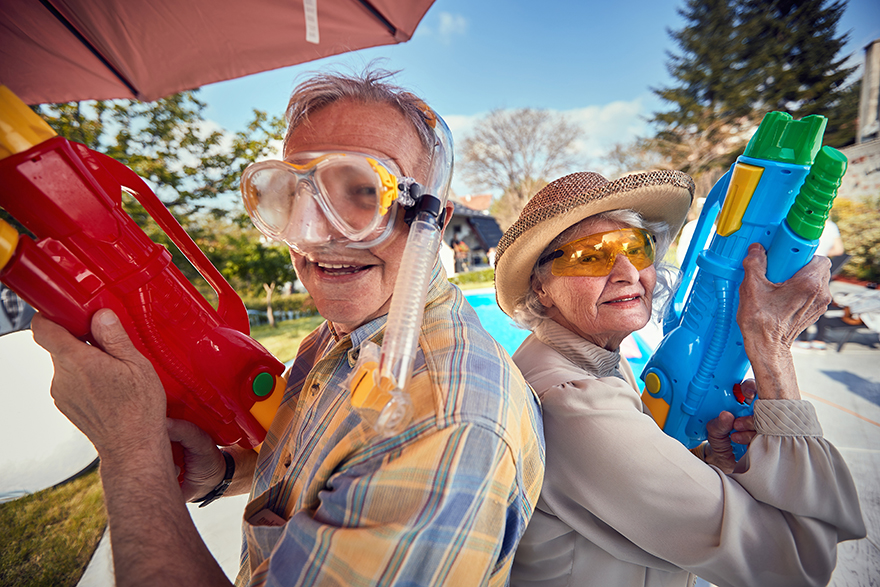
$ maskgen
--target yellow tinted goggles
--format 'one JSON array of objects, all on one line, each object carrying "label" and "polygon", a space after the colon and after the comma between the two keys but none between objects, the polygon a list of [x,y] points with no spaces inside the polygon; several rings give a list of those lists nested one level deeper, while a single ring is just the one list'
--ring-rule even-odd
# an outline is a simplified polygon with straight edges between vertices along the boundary
[{"label": "yellow tinted goggles", "polygon": [[578,239],[562,246],[539,260],[539,266],[552,261],[551,271],[554,276],[590,276],[595,277],[606,276],[611,272],[618,255],[624,255],[637,270],[642,270],[653,264],[655,257],[654,237],[643,229],[630,228],[599,233]]}]

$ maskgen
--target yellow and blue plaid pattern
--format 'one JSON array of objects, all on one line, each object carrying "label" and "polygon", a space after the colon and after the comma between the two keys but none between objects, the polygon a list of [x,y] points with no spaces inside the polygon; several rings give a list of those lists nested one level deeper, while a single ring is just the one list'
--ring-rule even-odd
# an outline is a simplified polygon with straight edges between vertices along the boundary
[{"label": "yellow and blue plaid pattern", "polygon": [[[438,262],[433,272],[410,391],[414,408],[411,423],[399,436],[382,439],[353,411],[343,382],[353,368],[360,344],[369,339],[381,345],[386,317],[372,321],[337,342],[326,322],[303,342],[290,373],[285,399],[262,446],[244,526],[246,543],[238,585],[334,585],[357,586],[392,585],[505,585],[515,551],[538,499],[544,472],[543,434],[538,401],[506,353],[485,330],[459,290],[449,284]],[[247,522],[262,511],[285,524],[274,526]]]}]

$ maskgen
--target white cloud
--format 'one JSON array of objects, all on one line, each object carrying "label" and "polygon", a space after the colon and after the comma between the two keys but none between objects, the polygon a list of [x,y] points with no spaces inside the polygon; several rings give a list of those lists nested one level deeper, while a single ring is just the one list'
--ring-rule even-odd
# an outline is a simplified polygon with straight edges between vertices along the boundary
[{"label": "white cloud", "polygon": [[[579,164],[578,168],[569,171],[592,170],[605,174],[609,173],[602,162],[602,158],[618,143],[629,143],[637,137],[646,135],[649,131],[648,124],[645,119],[650,113],[645,95],[629,101],[618,101],[568,110],[558,110],[550,112],[564,116],[569,122],[580,125],[583,130],[583,136],[575,142]],[[454,115],[444,116],[457,145],[461,145],[465,137],[469,135],[477,122],[485,117],[488,113],[484,112],[471,115]],[[459,195],[473,192],[463,181],[459,172],[453,178],[453,188]]]},{"label": "white cloud", "polygon": [[454,36],[463,35],[467,32],[468,22],[464,16],[445,12],[439,14],[440,19],[439,34],[442,41],[448,43]]},{"label": "white cloud", "polygon": [[638,136],[646,134],[648,125],[645,119],[646,114],[642,97],[627,102],[618,101],[599,106],[593,106],[562,112],[571,122],[579,124],[584,130],[584,137],[578,141],[578,148],[586,163],[596,167],[602,158],[618,143],[628,143]]},{"label": "white cloud", "polygon": [[460,144],[464,137],[470,134],[476,122],[485,117],[488,113],[485,112],[472,115],[444,115],[443,118],[453,135],[453,138],[456,144]]},{"label": "white cloud", "polygon": [[417,29],[415,34],[419,36],[436,36],[442,43],[447,45],[451,43],[454,37],[465,35],[468,29],[469,24],[467,18],[462,15],[445,12],[439,12],[439,22],[435,28],[422,22]]}]

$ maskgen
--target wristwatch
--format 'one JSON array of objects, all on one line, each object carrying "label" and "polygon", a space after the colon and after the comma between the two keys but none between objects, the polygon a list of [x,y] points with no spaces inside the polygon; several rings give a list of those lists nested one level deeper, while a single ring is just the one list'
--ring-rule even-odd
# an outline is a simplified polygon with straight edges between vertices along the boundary
[{"label": "wristwatch", "polygon": [[226,469],[223,480],[208,493],[203,497],[192,502],[199,503],[199,508],[203,508],[217,499],[223,496],[231,483],[234,475],[235,467],[235,462],[233,456],[226,451],[221,450],[225,460],[226,465]]}]

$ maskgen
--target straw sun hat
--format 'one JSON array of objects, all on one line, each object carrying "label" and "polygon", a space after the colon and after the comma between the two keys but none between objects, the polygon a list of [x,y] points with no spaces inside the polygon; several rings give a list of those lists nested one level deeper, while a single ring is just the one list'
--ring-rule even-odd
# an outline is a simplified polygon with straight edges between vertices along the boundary
[{"label": "straw sun hat", "polygon": [[595,172],[581,172],[567,175],[549,184],[535,195],[524,208],[519,218],[504,234],[497,247],[495,267],[495,285],[498,304],[506,314],[511,315],[516,303],[529,290],[531,272],[541,253],[564,230],[591,216],[612,210],[629,209],[637,211],[649,222],[665,222],[674,236],[684,223],[693,196],[694,182],[686,173],[669,170],[659,170],[631,174],[610,182]]}]

